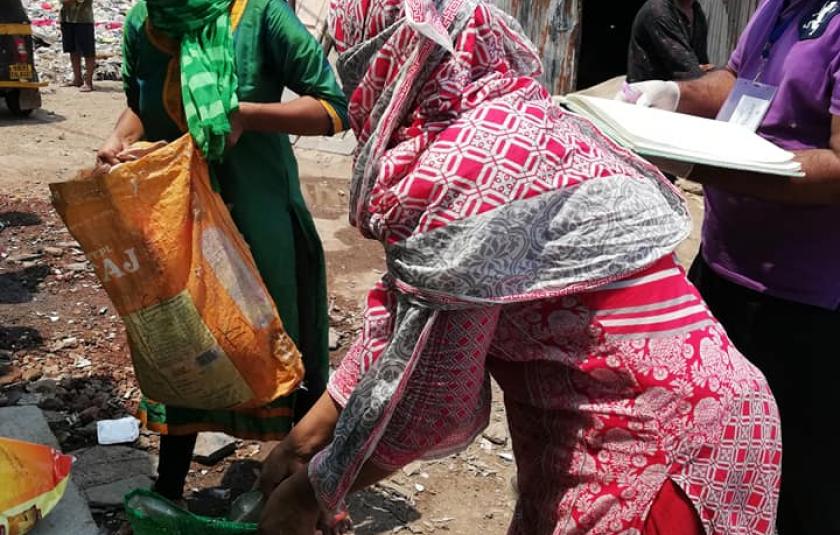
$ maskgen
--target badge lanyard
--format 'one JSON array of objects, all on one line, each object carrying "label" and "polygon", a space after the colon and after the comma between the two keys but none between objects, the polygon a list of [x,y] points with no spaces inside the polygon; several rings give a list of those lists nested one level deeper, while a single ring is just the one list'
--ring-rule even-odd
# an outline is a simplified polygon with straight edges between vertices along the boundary
[{"label": "badge lanyard", "polygon": [[762,63],[753,81],[757,83],[763,74],[771,53],[773,47],[784,34],[790,26],[798,17],[800,13],[796,12],[783,19],[782,15],[790,4],[790,0],[785,0],[776,19],[776,21],[764,46],[761,53]]},{"label": "badge lanyard", "polygon": [[763,75],[773,47],[785,33],[799,16],[798,11],[784,19],[782,15],[789,5],[791,0],[785,0],[782,5],[766,42],[761,52],[761,66],[753,79],[738,78],[729,96],[717,115],[717,119],[737,124],[754,131],[759,128],[770,107],[777,90],[775,86],[762,83],[759,80]]}]

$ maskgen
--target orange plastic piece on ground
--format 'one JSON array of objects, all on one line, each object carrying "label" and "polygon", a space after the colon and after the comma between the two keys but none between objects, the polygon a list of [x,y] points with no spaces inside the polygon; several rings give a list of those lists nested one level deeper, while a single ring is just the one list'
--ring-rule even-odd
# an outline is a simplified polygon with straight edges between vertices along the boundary
[{"label": "orange plastic piece on ground", "polygon": [[0,506],[0,535],[22,535],[30,530],[55,507],[65,492],[72,464],[72,457],[60,453],[46,446],[4,438],[0,437]]}]

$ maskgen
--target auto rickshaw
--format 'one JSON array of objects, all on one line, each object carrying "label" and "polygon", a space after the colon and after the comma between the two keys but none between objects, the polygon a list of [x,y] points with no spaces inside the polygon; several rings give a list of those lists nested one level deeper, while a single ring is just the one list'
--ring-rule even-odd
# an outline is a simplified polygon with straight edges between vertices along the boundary
[{"label": "auto rickshaw", "polygon": [[20,0],[0,0],[0,96],[4,97],[8,108],[16,116],[26,116],[41,106],[40,88],[46,86],[47,82],[40,82],[34,64],[34,48],[30,20]]}]

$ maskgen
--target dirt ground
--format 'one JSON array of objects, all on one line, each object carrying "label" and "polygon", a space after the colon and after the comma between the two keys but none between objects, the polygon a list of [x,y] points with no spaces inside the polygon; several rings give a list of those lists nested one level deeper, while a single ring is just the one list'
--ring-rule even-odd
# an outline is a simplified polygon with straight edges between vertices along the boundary
[{"label": "dirt ground", "polygon": [[[78,170],[92,164],[96,148],[106,138],[124,103],[119,83],[100,83],[97,92],[85,96],[69,88],[50,89],[44,93],[44,108],[27,119],[15,119],[0,105],[0,405],[37,404],[47,411],[52,426],[66,452],[95,444],[95,420],[131,414],[139,398],[122,326],[80,250],[49,205],[48,183],[71,178]],[[486,434],[461,454],[439,461],[411,465],[377,487],[354,497],[350,507],[357,534],[411,533],[504,534],[515,500],[512,489],[514,465],[500,397],[496,394],[491,425]],[[359,328],[361,298],[384,271],[381,246],[362,239],[347,223],[347,190],[350,165],[349,157],[303,149],[298,152],[302,185],[324,243],[328,265],[332,325],[339,344],[332,360],[338,361]],[[266,454],[271,445],[241,441],[235,454],[217,466],[194,465],[188,482],[192,507],[200,511],[212,509],[205,498],[220,486],[230,486],[231,474]],[[96,510],[96,517],[107,532],[113,532],[121,520],[120,510]],[[697,227],[678,253],[687,262],[697,250]],[[157,438],[145,432],[134,447],[156,454]],[[692,210],[699,221],[703,199],[689,193]],[[245,480],[254,472],[246,470]]]}]

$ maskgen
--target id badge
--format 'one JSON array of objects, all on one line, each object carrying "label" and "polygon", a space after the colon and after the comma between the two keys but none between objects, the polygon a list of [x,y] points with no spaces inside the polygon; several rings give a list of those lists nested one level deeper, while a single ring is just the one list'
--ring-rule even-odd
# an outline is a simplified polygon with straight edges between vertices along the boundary
[{"label": "id badge", "polygon": [[758,129],[767,113],[777,90],[776,87],[747,79],[739,78],[716,118],[718,120],[734,123],[754,131]]}]

